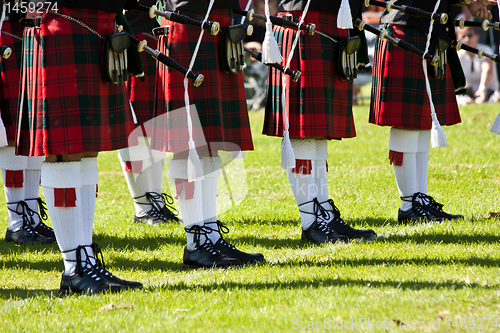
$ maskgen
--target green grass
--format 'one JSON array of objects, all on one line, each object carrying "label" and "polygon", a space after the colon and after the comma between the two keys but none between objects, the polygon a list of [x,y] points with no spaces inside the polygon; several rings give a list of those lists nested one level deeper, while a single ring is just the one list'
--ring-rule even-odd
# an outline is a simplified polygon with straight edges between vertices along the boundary
[{"label": "green grass", "polygon": [[[57,291],[63,266],[57,245],[20,247],[0,240],[0,332],[209,332],[213,331],[255,332],[301,331],[320,320],[327,327],[332,321],[353,322],[358,326],[347,331],[375,331],[374,324],[399,327],[413,323],[414,330],[432,332],[440,319],[439,331],[454,332],[472,331],[472,320],[483,320],[482,331],[494,331],[491,320],[486,330],[487,317],[495,319],[500,327],[500,228],[498,219],[489,219],[489,211],[500,211],[500,175],[499,166],[500,136],[488,132],[498,112],[498,104],[464,107],[462,113],[463,123],[445,129],[450,146],[442,149],[433,149],[430,154],[429,193],[450,212],[466,215],[465,220],[412,226],[399,226],[396,221],[399,199],[387,151],[389,129],[367,124],[368,106],[355,107],[358,138],[329,143],[329,190],[347,223],[359,227],[372,227],[380,235],[376,241],[316,246],[301,243],[299,217],[285,173],[279,166],[280,139],[261,136],[263,112],[250,114],[256,151],[246,153],[245,163],[248,193],[238,205],[218,216],[232,229],[228,239],[244,250],[264,253],[268,263],[259,266],[224,270],[182,270],[182,255],[185,239],[183,228],[177,224],[152,227],[132,223],[133,207],[115,152],[101,154],[99,158],[100,176],[94,239],[103,249],[107,267],[119,277],[142,281],[145,286],[144,290],[107,295],[58,297]],[[7,225],[5,200],[2,196],[0,206],[4,231]],[[468,330],[461,329],[459,318],[466,318]],[[226,197],[221,193],[218,197],[227,204]],[[163,187],[172,188],[166,178]]]}]

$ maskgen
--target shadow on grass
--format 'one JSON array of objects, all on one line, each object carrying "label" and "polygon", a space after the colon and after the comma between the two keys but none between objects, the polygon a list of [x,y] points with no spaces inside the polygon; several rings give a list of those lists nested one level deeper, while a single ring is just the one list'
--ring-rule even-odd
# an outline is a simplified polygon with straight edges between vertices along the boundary
[{"label": "shadow on grass", "polygon": [[10,289],[0,289],[0,299],[16,299],[18,298],[24,300],[24,299],[40,297],[45,297],[49,298],[58,297],[59,295],[58,289],[56,290],[52,290],[32,289],[28,290],[20,288],[14,288]]},{"label": "shadow on grass", "polygon": [[385,281],[374,281],[363,279],[328,278],[319,280],[300,280],[288,282],[259,282],[255,283],[231,282],[192,285],[181,282],[171,285],[166,284],[161,285],[157,288],[151,288],[152,291],[159,290],[184,291],[187,290],[208,292],[216,290],[243,290],[247,289],[268,290],[285,290],[319,288],[322,289],[329,287],[349,287],[368,288],[372,289],[379,288],[390,288],[402,290],[421,290],[426,289],[433,290],[446,289],[453,290],[469,288],[474,289],[485,289],[494,290],[499,287],[496,285],[488,285],[484,286],[479,283],[468,283],[450,280],[443,282],[435,282],[419,281],[403,282],[395,280]]},{"label": "shadow on grass", "polygon": [[475,244],[482,243],[495,244],[499,244],[500,240],[499,235],[458,235],[451,233],[443,232],[445,233],[425,234],[401,235],[389,235],[386,237],[380,237],[379,241],[385,240],[389,242],[404,242],[409,241],[420,244],[423,243],[450,244]]},{"label": "shadow on grass", "polygon": [[[390,288],[394,289],[415,291],[424,290],[441,290],[445,289],[449,290],[470,289],[493,290],[499,289],[496,284],[486,285],[474,282],[470,283],[453,280],[448,280],[443,282],[421,281],[410,281],[404,282],[395,280],[383,281],[376,281],[364,279],[327,278],[311,280],[304,279],[300,280],[283,282],[279,281],[273,282],[254,282],[250,283],[238,282],[227,282],[206,284],[202,283],[193,285],[182,282],[171,284],[162,284],[157,287],[146,287],[146,291],[158,291],[162,290],[179,291],[196,291],[210,292],[217,290],[233,290],[237,291],[246,290],[283,290],[306,289],[314,288],[319,289],[324,289],[330,287],[350,287],[370,289],[382,288],[386,289]],[[59,297],[58,290],[50,290],[34,289],[28,290],[20,288],[6,288],[0,290],[0,299],[11,299],[16,298],[23,299],[39,297]],[[78,297],[86,297],[84,294]]]},{"label": "shadow on grass", "polygon": [[369,218],[355,219],[349,219],[343,218],[345,222],[351,226],[359,229],[360,228],[371,228],[384,227],[390,225],[398,225],[398,222],[392,219],[384,218],[375,218],[367,217]]},{"label": "shadow on grass", "polygon": [[114,249],[125,249],[148,250],[156,250],[164,245],[182,246],[186,246],[186,238],[184,235],[172,234],[157,236],[146,236],[139,238],[125,238],[107,234],[98,234],[93,237],[95,242],[100,245],[104,252],[107,247],[110,247]]},{"label": "shadow on grass", "polygon": [[412,258],[414,257],[402,258],[383,259],[373,258],[353,259],[345,258],[339,259],[326,257],[320,261],[316,258],[311,260],[294,257],[293,260],[276,262],[270,263],[271,266],[286,267],[298,267],[302,266],[313,267],[333,267],[337,266],[342,267],[364,267],[373,266],[374,269],[379,269],[388,266],[420,266],[424,267],[431,266],[445,266],[456,265],[461,266],[498,267],[498,260],[494,258],[472,257],[464,259],[448,258],[444,259],[436,258]]}]

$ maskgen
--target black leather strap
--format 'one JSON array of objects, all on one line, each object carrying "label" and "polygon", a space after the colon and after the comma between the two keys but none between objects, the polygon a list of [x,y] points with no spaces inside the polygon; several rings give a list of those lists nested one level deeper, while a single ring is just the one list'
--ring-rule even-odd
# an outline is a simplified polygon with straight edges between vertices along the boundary
[{"label": "black leather strap", "polygon": [[34,18],[21,18],[19,22],[21,26],[26,27],[31,27],[40,28],[42,20],[42,17],[36,17]]},{"label": "black leather strap", "polygon": [[168,36],[170,26],[164,26],[163,27],[159,27],[152,29],[152,32],[155,37],[162,36]]},{"label": "black leather strap", "polygon": [[281,17],[282,18],[291,22],[295,23],[299,23],[300,19],[299,17],[294,16],[290,14],[287,14]]}]

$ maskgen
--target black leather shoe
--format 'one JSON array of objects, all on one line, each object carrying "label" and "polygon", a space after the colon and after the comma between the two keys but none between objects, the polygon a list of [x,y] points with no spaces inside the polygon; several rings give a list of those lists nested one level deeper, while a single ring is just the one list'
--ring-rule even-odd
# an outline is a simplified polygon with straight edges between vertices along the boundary
[{"label": "black leather shoe", "polygon": [[326,222],[317,220],[313,224],[309,229],[302,230],[302,234],[301,239],[304,241],[312,242],[313,243],[320,244],[329,242],[334,243],[338,241],[341,242],[348,243],[350,239],[346,236],[338,233],[329,228]]},{"label": "black leather shoe", "polygon": [[[179,218],[177,217],[178,213],[173,206],[173,198],[166,193],[146,192],[145,195],[138,197],[134,198],[135,203],[143,205],[149,205],[153,208],[144,215],[140,217],[134,215],[134,222],[139,223],[143,223],[151,225],[155,225],[169,222],[170,221],[178,222]],[[142,197],[146,198],[147,202],[138,202],[137,200]]]},{"label": "black leather shoe", "polygon": [[[20,204],[24,207],[23,218],[28,221],[26,222],[34,226],[35,224],[34,216],[38,216],[39,224],[33,229],[40,234],[46,237],[53,239],[55,243],[56,237],[53,229],[47,226],[43,221],[48,219],[46,204],[41,198],[34,198],[32,199],[25,199],[26,204]],[[36,200],[38,204],[38,211],[31,209],[27,203],[27,201],[31,201]]]},{"label": "black leather shoe", "polygon": [[91,269],[88,269],[81,274],[74,274],[69,276],[62,273],[62,277],[59,290],[60,294],[68,295],[74,293],[83,293],[90,294],[112,292],[117,292],[127,288],[117,284],[112,283],[100,277],[96,271]]},{"label": "black leather shoe", "polygon": [[223,239],[222,235],[229,233],[229,228],[227,227],[221,222],[218,220],[214,222],[206,222],[204,227],[210,230],[210,232],[218,233],[220,235],[220,239],[214,244],[214,247],[224,254],[237,259],[241,261],[242,264],[255,263],[261,262],[265,261],[264,256],[259,253],[246,253],[237,249],[234,246]]},{"label": "black leather shoe", "polygon": [[168,221],[170,221],[179,222],[180,220],[178,216],[166,206],[165,206],[161,209],[161,213],[162,213],[164,217],[166,217]]},{"label": "black leather shoe", "polygon": [[462,219],[465,217],[461,215],[455,215],[447,213],[442,210],[443,205],[435,201],[431,196],[418,192],[417,195],[425,210],[435,217],[440,218],[444,220],[451,220]]},{"label": "black leather shoe", "polygon": [[42,235],[48,238],[52,238],[54,241],[54,243],[56,239],[55,235],[54,230],[45,224],[41,221],[40,222],[34,229],[35,231],[41,235]]},{"label": "black leather shoe", "polygon": [[[213,242],[208,238],[208,234],[212,232],[211,227],[196,225],[194,225],[189,228],[185,228],[186,233],[194,234],[193,240],[196,245],[196,250],[188,250],[186,246],[184,250],[183,262],[185,267],[190,268],[213,267],[226,267],[240,265],[241,261],[235,258],[228,256],[215,248]],[[204,242],[201,244],[202,236],[204,237]]]},{"label": "black leather shoe", "polygon": [[[94,257],[96,261],[96,270],[100,277],[109,282],[115,284],[121,285],[128,289],[139,289],[143,287],[142,283],[139,282],[123,280],[117,277],[112,274],[106,269],[102,253],[100,247],[97,243],[93,243],[91,246],[94,253]],[[100,259],[98,258],[100,254]]]},{"label": "black leather shoe", "polygon": [[442,218],[437,217],[430,213],[426,210],[421,202],[420,196],[422,193],[418,192],[410,196],[400,198],[404,201],[413,203],[411,209],[405,211],[400,208],[398,211],[398,222],[404,224],[410,223],[433,222],[438,222],[442,221]]},{"label": "black leather shoe", "polygon": [[29,225],[25,223],[22,227],[12,231],[12,230],[7,229],[5,239],[8,242],[13,242],[16,244],[24,245],[41,244],[51,244],[56,242],[55,238],[49,238],[42,235],[38,233]]},{"label": "black leather shoe", "polygon": [[[77,263],[77,265],[75,274],[69,275],[62,274],[59,292],[62,294],[81,293],[92,294],[97,293],[116,292],[127,289],[130,289],[122,284],[117,283],[106,278],[98,271],[102,268],[98,264],[98,259],[92,264],[87,248],[93,248],[93,245],[89,245],[85,246],[79,246],[75,249],[62,252],[65,253],[76,251],[76,260],[72,261]],[[86,255],[82,259],[82,252]]]},{"label": "black leather shoe", "polygon": [[404,224],[413,223],[432,222],[430,221],[439,222],[443,220],[434,216],[425,210],[424,209],[421,204],[417,202],[413,206],[412,208],[406,211],[399,209],[398,212],[398,222]]},{"label": "black leather shoe", "polygon": [[216,249],[215,249],[213,244],[208,238],[204,243],[195,250],[191,251],[186,248],[184,250],[183,263],[185,268],[208,268],[215,267],[221,268],[239,265],[241,264],[241,261],[235,258],[230,257]]},{"label": "black leather shoe", "polygon": [[139,217],[134,215],[134,222],[137,223],[141,223],[151,225],[156,225],[166,223],[168,220],[159,212],[155,209],[151,209],[150,211],[146,213],[146,215]]},{"label": "black leather shoe", "polygon": [[68,295],[74,293],[83,293],[90,294],[110,292],[110,286],[108,282],[101,278],[97,277],[97,273],[94,272],[95,278],[87,274],[80,275],[78,274],[70,275],[70,276],[63,274],[62,275],[59,291],[60,294]]},{"label": "black leather shoe", "polygon": [[344,222],[341,216],[339,209],[335,205],[332,199],[329,199],[328,202],[331,207],[333,215],[333,219],[328,223],[328,227],[339,234],[347,236],[352,239],[361,238],[370,239],[378,237],[374,230],[370,229],[357,229],[353,228]]},{"label": "black leather shoe", "polygon": [[265,260],[263,255],[259,253],[247,253],[239,250],[231,244],[227,242],[221,237],[214,245],[215,249],[219,250],[222,253],[230,257],[238,259],[242,264],[249,264],[261,262],[264,262]]}]

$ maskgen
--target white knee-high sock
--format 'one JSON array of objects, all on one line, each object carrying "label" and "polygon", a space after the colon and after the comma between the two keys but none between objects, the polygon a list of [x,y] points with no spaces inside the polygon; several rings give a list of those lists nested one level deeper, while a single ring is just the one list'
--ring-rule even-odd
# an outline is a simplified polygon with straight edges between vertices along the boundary
[{"label": "white knee-high sock", "polygon": [[217,200],[217,187],[218,179],[220,176],[220,172],[221,162],[220,157],[203,157],[201,159],[200,158],[204,173],[204,179],[202,180],[203,202],[203,214],[204,222],[213,231],[207,235],[214,244],[219,240],[221,236],[215,223],[209,223],[217,221],[216,198]]},{"label": "white knee-high sock", "polygon": [[[417,130],[410,130],[395,128],[391,128],[389,143],[389,150],[395,153],[393,164],[393,168],[400,197],[410,197],[417,192],[417,180],[416,153],[419,152],[419,137],[423,131]],[[412,201],[401,200],[401,209],[406,211],[412,208]],[[402,154],[401,166],[396,165],[398,162],[397,154]],[[429,137],[429,148],[430,146],[430,135]]]},{"label": "white knee-high sock", "polygon": [[76,250],[78,246],[91,244],[85,244],[85,239],[83,235],[81,201],[81,162],[44,162],[42,166],[41,177],[41,184],[44,190],[45,197],[49,214],[60,250],[61,250],[64,261],[66,275],[70,275],[74,274],[77,266],[76,259]]},{"label": "white knee-high sock", "polygon": [[83,244],[88,245],[92,244],[92,240],[94,220],[96,199],[96,190],[98,182],[98,173],[97,158],[81,158],[81,201],[82,217],[83,239]]},{"label": "white knee-high sock", "polygon": [[[144,196],[148,190],[147,185],[149,181],[148,180],[147,171],[142,169],[140,173],[134,174],[135,169],[130,170],[127,161],[120,160],[122,167],[124,175],[126,181],[132,198],[133,198],[135,211],[135,215],[139,217],[144,216],[151,208],[151,206]],[[139,164],[135,160],[133,164],[137,170]]]},{"label": "white knee-high sock", "polygon": [[[186,198],[186,184],[187,180],[186,178],[183,188],[178,197],[178,201],[181,213],[183,218],[183,222],[185,229],[188,229],[195,225],[204,226],[203,215],[203,196],[202,185],[201,181],[194,181],[194,190],[193,197],[190,199]],[[194,234],[187,232],[187,248],[190,250],[195,250],[197,245],[194,240]],[[200,239],[200,243],[203,243],[205,240],[203,234]]]},{"label": "white knee-high sock", "polygon": [[312,200],[317,197],[318,189],[313,174],[294,173],[291,169],[287,169],[287,174],[289,181],[296,203],[299,207],[303,230],[309,229],[316,219],[314,212],[314,203]]},{"label": "white knee-high sock", "polygon": [[[24,200],[25,187],[10,187],[4,186],[4,191],[7,204],[8,212],[8,216],[9,224],[8,229],[13,231],[23,226],[23,207],[18,203]],[[7,170],[2,169],[2,175],[5,185]]]},{"label": "white knee-high sock", "polygon": [[428,175],[429,157],[429,153],[428,152],[424,153],[416,153],[416,191],[426,194],[428,193]]},{"label": "white knee-high sock", "polygon": [[160,193],[162,192],[161,188],[164,165],[164,159],[157,161],[150,165],[145,171],[147,172],[148,186],[148,191],[146,192],[151,192]]},{"label": "white knee-high sock", "polygon": [[327,177],[327,162],[328,154],[327,149],[328,141],[325,139],[321,140],[316,140],[316,160],[312,161],[313,171],[315,178],[316,185],[318,189],[317,196],[318,200],[325,209],[330,210],[331,208],[329,203],[327,202],[329,198],[328,190]]},{"label": "white knee-high sock", "polygon": [[15,230],[23,226],[23,215],[24,209],[18,202],[25,200],[25,194],[26,176],[24,171],[27,166],[27,157],[15,155],[15,147],[2,147],[0,150],[0,169],[2,169],[2,175],[4,183],[4,190],[8,211],[9,225],[8,229]]},{"label": "white knee-high sock", "polygon": [[327,181],[327,170],[326,161],[315,160],[317,161],[312,161],[313,169],[313,173],[315,177],[315,181],[318,191],[317,198],[322,207],[328,210],[332,210],[328,201],[329,200]]},{"label": "white knee-high sock", "polygon": [[428,176],[429,160],[429,156],[431,136],[431,130],[424,130],[419,132],[418,143],[418,147],[416,157],[416,191],[426,194],[428,193]]},{"label": "white knee-high sock", "polygon": [[[192,182],[187,182],[187,159],[172,159],[170,162],[170,176],[174,179],[178,201],[185,229],[189,229],[195,225],[202,226],[204,225],[203,209],[203,197],[202,182],[199,180]],[[187,250],[195,250],[197,245],[194,239],[194,234],[187,232]],[[205,239],[203,234],[200,239],[200,244],[204,243]]]},{"label": "white knee-high sock", "polygon": [[[39,213],[38,201],[39,195],[40,180],[41,174],[41,169],[44,157],[42,156],[37,156],[35,157],[27,157],[27,167],[25,171],[25,197],[24,199],[28,205],[29,208],[35,212]],[[33,219],[35,223],[34,226],[35,228],[40,222],[40,216],[34,213]]]},{"label": "white knee-high sock", "polygon": [[[394,172],[399,193],[401,197],[411,197],[416,191],[416,153],[404,153],[403,156],[402,166],[393,165]],[[401,209],[405,211],[411,209],[412,206],[411,199],[410,202],[401,199]]]},{"label": "white knee-high sock", "polygon": [[[135,215],[141,217],[151,210],[151,205],[144,195],[149,192],[161,193],[162,177],[164,162],[166,153],[150,149],[149,145],[150,139],[146,137],[138,137],[139,142],[137,146],[121,149],[118,152],[118,157],[121,163],[125,178],[131,195],[134,200]],[[163,208],[162,201],[157,203]]]},{"label": "white knee-high sock", "polygon": [[[156,162],[144,169],[143,168],[139,174],[135,172],[138,171],[133,169],[129,172],[129,165],[128,161],[120,160],[125,178],[131,195],[134,201],[135,215],[139,217],[143,216],[152,209],[151,205],[144,195],[148,192],[161,193],[162,178],[164,161],[162,160]],[[145,161],[134,161],[130,163],[136,168],[140,165],[145,165]],[[162,208],[164,202],[158,201],[158,203]]]},{"label": "white knee-high sock", "polygon": [[317,158],[316,149],[316,139],[302,139],[292,138],[291,142],[294,152],[296,160],[296,166],[292,169],[287,169],[287,174],[292,191],[300,213],[302,224],[302,228],[305,230],[310,228],[316,219],[314,212],[314,207],[315,203],[312,200],[318,196],[318,187],[316,183],[313,165],[312,161]]}]

